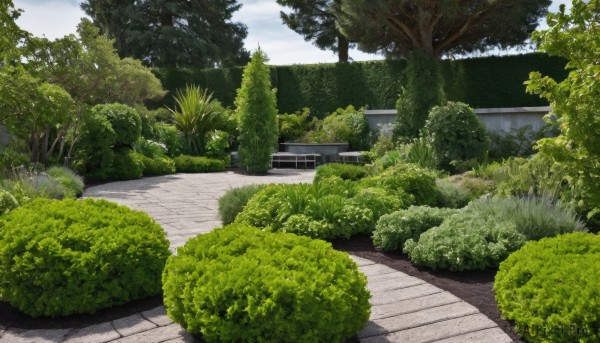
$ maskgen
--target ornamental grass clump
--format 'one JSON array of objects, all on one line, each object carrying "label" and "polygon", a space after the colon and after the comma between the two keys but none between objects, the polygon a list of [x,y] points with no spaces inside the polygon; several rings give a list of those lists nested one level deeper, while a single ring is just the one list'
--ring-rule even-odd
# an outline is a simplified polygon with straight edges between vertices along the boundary
[{"label": "ornamental grass clump", "polygon": [[329,243],[291,234],[271,233],[243,225],[231,225],[191,239],[186,245],[178,249],[177,256],[170,257],[163,273],[164,301],[168,316],[192,334],[201,334],[205,342],[340,342],[355,335],[367,323],[370,313],[369,294],[366,278],[347,254],[335,251]]},{"label": "ornamental grass clump", "polygon": [[103,200],[86,199],[82,201],[37,199],[0,217],[0,301],[6,301],[29,316],[65,316],[73,314],[92,313],[102,309],[158,294],[161,289],[161,274],[170,252],[169,243],[162,228],[146,214]]},{"label": "ornamental grass clump", "polygon": [[258,192],[266,187],[266,185],[248,185],[245,186],[234,188],[226,192],[219,200],[219,215],[224,225],[232,223],[236,217],[244,208],[250,199]]},{"label": "ornamental grass clump", "polygon": [[600,236],[586,233],[571,233],[528,243],[519,250],[513,253],[501,264],[495,279],[494,288],[499,309],[504,318],[515,322],[515,329],[529,342],[600,342],[600,306],[599,297],[600,273]]}]

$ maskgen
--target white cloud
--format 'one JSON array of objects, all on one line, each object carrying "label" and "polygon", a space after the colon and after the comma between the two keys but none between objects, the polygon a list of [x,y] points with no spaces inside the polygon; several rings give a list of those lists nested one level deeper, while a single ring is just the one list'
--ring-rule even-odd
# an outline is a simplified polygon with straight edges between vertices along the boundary
[{"label": "white cloud", "polygon": [[55,39],[76,32],[76,27],[82,17],[86,16],[79,7],[79,1],[63,0],[40,1],[32,0],[14,0],[15,7],[25,10],[17,21],[20,27],[36,36],[44,36],[49,39]]}]

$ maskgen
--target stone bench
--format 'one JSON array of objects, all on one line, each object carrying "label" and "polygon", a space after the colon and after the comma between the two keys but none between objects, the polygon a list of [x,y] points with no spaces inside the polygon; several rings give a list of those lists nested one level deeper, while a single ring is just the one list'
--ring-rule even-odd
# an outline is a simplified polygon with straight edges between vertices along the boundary
[{"label": "stone bench", "polygon": [[304,169],[305,168],[312,164],[315,169],[321,156],[320,154],[299,154],[284,152],[280,152],[271,154],[271,167],[272,169],[276,163],[279,168],[283,162],[284,163],[293,164],[297,170],[299,165],[303,165]]}]

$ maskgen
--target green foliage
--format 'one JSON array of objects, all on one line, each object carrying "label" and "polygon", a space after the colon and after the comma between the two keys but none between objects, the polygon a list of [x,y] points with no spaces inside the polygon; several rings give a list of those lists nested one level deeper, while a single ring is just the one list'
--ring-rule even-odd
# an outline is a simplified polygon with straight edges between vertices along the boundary
[{"label": "green foliage", "polygon": [[229,189],[223,196],[219,198],[219,215],[224,225],[227,225],[233,223],[236,217],[244,208],[250,199],[257,193],[266,187],[265,185],[250,185]]},{"label": "green foliage", "polygon": [[205,140],[206,142],[206,156],[210,158],[219,159],[229,161],[230,159],[230,152],[229,154],[230,143],[229,142],[230,138],[228,133],[223,131],[214,131],[208,133]]},{"label": "green foliage", "polygon": [[361,185],[369,187],[383,187],[391,192],[402,191],[413,196],[413,205],[435,205],[438,197],[437,189],[435,181],[437,176],[436,172],[413,164],[400,163],[387,169],[378,175],[365,178],[360,181]]},{"label": "green foliage", "polygon": [[130,146],[140,138],[141,134],[141,118],[135,109],[123,104],[115,103],[114,104],[100,105],[95,106],[92,111],[106,117],[115,133],[115,145],[121,145]]},{"label": "green foliage", "polygon": [[4,190],[0,189],[0,217],[3,215],[8,213],[19,206],[19,204],[17,200],[11,193]]},{"label": "green foliage", "polygon": [[[395,108],[400,88],[406,87],[405,60],[375,61],[355,62],[347,64],[324,64],[281,66],[271,66],[271,78],[272,86],[277,89],[277,106],[281,113],[293,113],[307,106],[314,116],[321,118],[339,108],[352,104],[358,107],[367,107],[373,109],[388,109]],[[531,70],[537,70],[558,80],[564,79],[568,73],[563,69],[566,62],[563,58],[551,57],[544,54],[524,54],[522,55],[499,56],[439,61],[444,80],[446,99],[450,101],[458,101],[470,104],[473,108],[527,106],[547,106],[548,102],[523,91],[523,82],[527,80]],[[153,70],[161,80],[165,88],[172,92],[189,84],[196,84],[214,91],[215,97],[226,106],[233,106],[237,88],[241,85],[242,68],[206,69],[168,69],[162,68]]]},{"label": "green foliage", "polygon": [[144,164],[141,158],[142,155],[136,153],[132,150],[128,148],[123,148],[116,151],[115,152],[112,166],[109,173],[106,174],[107,179],[116,180],[129,180],[138,179],[142,177],[144,169]]},{"label": "green foliage", "polygon": [[438,194],[437,206],[444,208],[461,208],[465,206],[474,198],[470,190],[459,182],[454,182],[449,179],[438,179],[436,183]]},{"label": "green foliage", "polygon": [[561,6],[559,13],[550,13],[547,18],[548,30],[536,31],[533,35],[533,41],[537,42],[540,50],[554,56],[559,56],[568,59],[566,68],[570,71],[567,79],[559,83],[550,76],[543,77],[540,72],[531,73],[527,86],[528,92],[535,93],[548,100],[551,104],[553,114],[556,115],[561,132],[558,137],[539,140],[537,144],[541,154],[552,161],[552,170],[557,169],[564,173],[567,182],[574,192],[563,195],[564,199],[576,205],[579,211],[585,213],[589,222],[600,228],[600,133],[600,117],[597,112],[600,107],[600,84],[597,80],[600,73],[600,48],[600,36],[597,25],[600,15],[600,2],[596,0],[585,1],[574,0],[570,13],[566,13],[565,6]]},{"label": "green foliage", "polygon": [[317,168],[314,180],[314,182],[318,182],[323,179],[329,178],[335,176],[340,178],[344,180],[349,180],[353,181],[361,179],[367,176],[367,169],[363,166],[348,164],[332,163],[322,165]]},{"label": "green foliage", "polygon": [[545,14],[551,2],[547,0],[527,1],[508,0],[501,3],[495,1],[476,3],[448,2],[439,0],[419,4],[417,9],[411,1],[385,0],[356,0],[344,2],[335,7],[336,20],[341,32],[351,41],[356,42],[360,50],[373,53],[382,52],[389,58],[406,58],[411,52],[418,51],[431,58],[439,58],[444,55],[458,55],[476,51],[483,52],[489,47],[502,47],[521,46],[529,37],[532,31],[537,27],[539,19]]},{"label": "green foliage", "polygon": [[114,157],[114,152],[112,147],[116,142],[116,134],[107,118],[98,111],[93,108],[83,119],[79,132],[79,141],[75,155],[74,168],[81,174],[87,177],[94,179],[104,180],[108,178],[107,174],[112,166]]},{"label": "green foliage", "polygon": [[173,159],[175,166],[177,172],[182,173],[195,173],[218,172],[226,170],[226,164],[224,161],[220,160],[203,157],[190,156],[186,155],[180,155]]},{"label": "green foliage", "polygon": [[183,152],[183,138],[181,132],[175,127],[177,126],[161,123],[157,123],[154,127],[155,138],[158,143],[163,145],[166,151],[167,156],[172,158],[179,155]]},{"label": "green foliage", "polygon": [[376,228],[373,234],[373,244],[378,250],[387,251],[402,251],[405,242],[410,239],[417,240],[421,234],[434,227],[438,226],[447,218],[456,213],[457,210],[432,208],[427,206],[412,206],[407,209],[398,211],[385,215],[381,216],[377,222]]},{"label": "green foliage", "polygon": [[249,201],[244,209],[236,218],[235,222],[262,228],[272,231],[290,232],[320,239],[329,240],[340,238],[349,238],[354,235],[371,232],[380,216],[407,206],[414,198],[400,190],[392,192],[379,188],[359,188],[355,182],[345,181],[337,177],[332,177],[310,185],[303,184],[293,185],[272,185],[259,192]]},{"label": "green foliage", "polygon": [[419,136],[420,130],[424,127],[429,115],[430,110],[435,106],[441,105],[444,99],[443,86],[443,82],[439,62],[430,56],[428,56],[422,51],[417,50],[411,52],[408,60],[406,72],[407,78],[407,85],[406,90],[401,93],[396,105],[398,115],[394,133],[396,139],[403,137],[415,138]]},{"label": "green foliage", "polygon": [[46,173],[53,179],[59,182],[61,186],[65,189],[66,193],[71,193],[75,196],[82,196],[85,184],[84,183],[83,178],[70,169],[65,167],[60,167],[56,166],[50,168],[46,170]]},{"label": "green foliage", "polygon": [[468,105],[461,103],[448,102],[445,106],[438,106],[432,109],[428,120],[424,130],[426,138],[429,140],[433,150],[433,155],[439,168],[447,169],[451,169],[450,162],[455,161],[463,161],[472,159],[476,159],[481,162],[486,158],[489,147],[489,138],[484,127],[480,122],[477,116],[474,112]]},{"label": "green foliage", "polygon": [[597,342],[600,338],[599,318],[600,304],[596,301],[600,282],[600,271],[597,267],[600,263],[600,236],[582,233],[572,233],[527,244],[518,251],[512,254],[501,264],[495,279],[494,288],[499,308],[504,318],[514,321],[519,333],[529,342]]},{"label": "green foliage", "polygon": [[31,164],[30,157],[26,154],[21,152],[9,146],[10,147],[4,148],[5,149],[0,148],[0,177],[13,169],[22,166],[27,167]]},{"label": "green foliage", "polygon": [[291,114],[286,113],[284,114],[278,115],[278,128],[280,141],[281,140],[288,142],[293,141],[301,137],[312,129],[315,124],[316,118],[308,119],[311,117],[310,108],[303,108],[302,110]]},{"label": "green foliage", "polygon": [[267,57],[259,48],[253,55],[251,61],[245,68],[241,86],[238,90],[235,103],[239,118],[239,146],[238,151],[240,162],[240,166],[248,172],[259,174],[266,173],[270,166],[271,154],[275,151],[277,146],[278,130],[276,100],[275,93],[271,88],[269,77],[269,71],[266,65]]},{"label": "green foliage", "polygon": [[208,89],[203,90],[197,86],[188,86],[183,90],[179,89],[176,94],[175,101],[177,105],[175,109],[169,109],[173,115],[173,119],[177,128],[180,130],[183,135],[185,143],[185,151],[187,154],[198,155],[204,151],[204,141],[206,133],[215,129],[221,113],[222,108],[218,102],[214,99],[212,93],[208,94]]},{"label": "green foliage", "polygon": [[165,303],[169,317],[192,333],[201,333],[206,342],[243,342],[266,341],[319,342],[338,342],[355,335],[366,323],[370,315],[369,293],[366,289],[367,280],[347,254],[333,250],[329,243],[289,234],[276,234],[264,232],[252,227],[233,225],[193,238],[184,246],[178,249],[177,255],[169,258],[163,276]]},{"label": "green foliage", "polygon": [[98,310],[157,294],[161,288],[160,276],[169,254],[169,244],[161,227],[147,215],[104,200],[86,199],[82,201],[70,200],[56,201],[44,199],[38,199],[11,212],[0,219],[0,298],[27,314],[33,316],[60,316],[82,313],[93,313]]},{"label": "green foliage", "polygon": [[0,62],[10,60],[19,55],[18,47],[20,42],[29,35],[16,24],[16,20],[20,17],[21,11],[14,6],[12,0],[2,0],[0,3],[0,26],[2,29],[0,32]]},{"label": "green foliage", "polygon": [[466,270],[482,270],[488,268],[494,268],[512,252],[518,249],[524,244],[526,239],[517,229],[515,223],[504,221],[500,221],[492,217],[483,217],[475,212],[462,211],[447,219],[439,226],[429,230],[420,235],[418,241],[411,239],[405,242],[403,251],[408,254],[412,262],[419,266],[425,266],[435,270],[461,271]]},{"label": "green foliage", "polygon": [[171,159],[167,157],[148,157],[140,154],[136,154],[143,164],[143,170],[142,174],[145,176],[151,176],[172,174],[176,172],[175,162]]},{"label": "green foliage", "polygon": [[140,137],[134,144],[133,147],[134,151],[143,155],[150,158],[156,158],[165,156],[166,150],[163,144]]},{"label": "green foliage", "polygon": [[232,22],[232,16],[242,6],[233,0],[207,3],[202,6],[196,6],[186,1],[158,1],[151,4],[144,2],[115,2],[103,0],[87,0],[81,3],[82,8],[104,32],[108,32],[120,55],[137,58],[153,66],[164,67],[190,67],[211,68],[217,65],[238,65],[248,61],[248,53],[242,45],[247,33],[246,26],[238,22]]},{"label": "green foliage", "polygon": [[367,120],[364,114],[364,108],[356,109],[351,105],[345,108],[340,108],[326,117],[323,121],[315,123],[316,128],[308,133],[298,141],[309,143],[349,143],[349,150],[364,150],[368,149],[371,138]]},{"label": "green foliage", "polygon": [[584,231],[584,224],[579,220],[573,210],[563,205],[559,202],[555,202],[547,198],[529,197],[531,198],[509,198],[505,199],[497,198],[480,199],[469,204],[468,210],[473,212],[481,216],[494,218],[498,221],[505,221],[514,223],[517,230],[525,236],[529,240],[538,240],[545,237],[552,237],[558,235],[575,231]]},{"label": "green foliage", "polygon": [[542,154],[537,154],[532,159],[515,158],[511,158],[505,161],[499,166],[494,166],[490,173],[496,185],[494,193],[502,197],[515,196],[519,197],[530,196],[538,196],[556,199],[562,198],[568,201],[571,198],[573,191],[568,182],[565,170],[559,166],[554,166],[553,160]]}]

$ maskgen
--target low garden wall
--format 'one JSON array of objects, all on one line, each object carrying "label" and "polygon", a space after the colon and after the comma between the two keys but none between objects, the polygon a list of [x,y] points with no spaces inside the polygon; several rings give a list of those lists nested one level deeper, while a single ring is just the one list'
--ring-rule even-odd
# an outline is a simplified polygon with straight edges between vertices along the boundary
[{"label": "low garden wall", "polygon": [[[540,131],[546,124],[543,117],[550,112],[550,106],[541,106],[539,107],[521,107],[499,108],[480,108],[474,110],[480,120],[485,126],[488,132],[493,132],[498,134],[507,133],[529,125],[534,132]],[[396,122],[397,112],[395,109],[389,110],[366,110],[365,114],[371,130],[378,130],[383,125]]]}]

